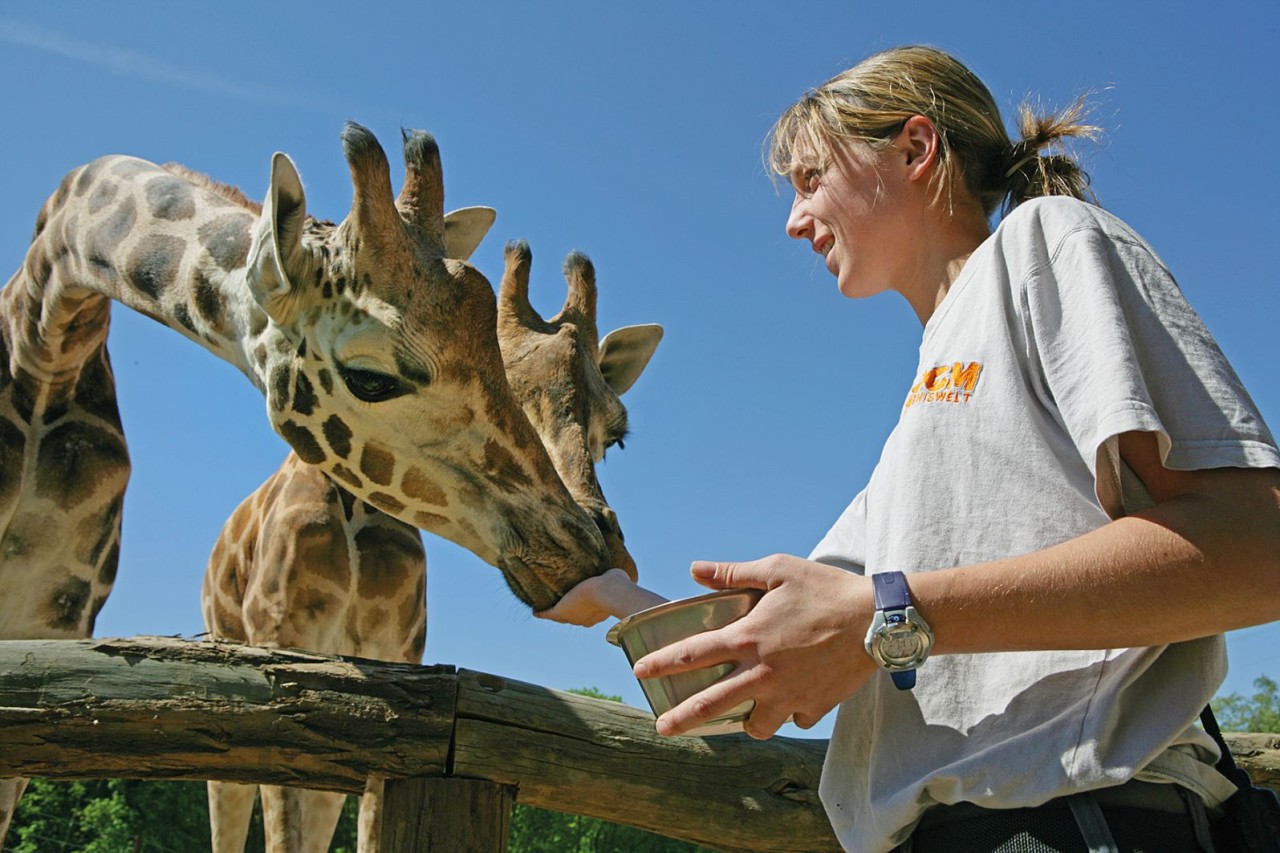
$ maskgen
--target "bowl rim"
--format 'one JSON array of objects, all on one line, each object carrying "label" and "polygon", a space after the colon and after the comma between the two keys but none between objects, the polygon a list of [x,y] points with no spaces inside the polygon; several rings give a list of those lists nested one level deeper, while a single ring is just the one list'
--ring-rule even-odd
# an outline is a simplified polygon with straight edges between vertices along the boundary
[{"label": "bowl rim", "polygon": [[606,640],[616,646],[621,646],[620,637],[622,633],[632,626],[670,611],[679,610],[711,600],[741,596],[753,599],[752,606],[766,593],[761,589],[746,587],[715,590],[701,595],[664,602],[629,615],[618,621],[607,633]]}]

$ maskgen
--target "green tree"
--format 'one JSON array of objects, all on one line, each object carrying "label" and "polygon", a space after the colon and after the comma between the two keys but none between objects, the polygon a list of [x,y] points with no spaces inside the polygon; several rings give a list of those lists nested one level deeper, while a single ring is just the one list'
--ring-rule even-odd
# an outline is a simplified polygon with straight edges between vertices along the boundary
[{"label": "green tree", "polygon": [[18,808],[7,840],[11,853],[181,853],[209,848],[208,814],[204,783],[191,782],[146,782],[130,780],[100,780],[61,782],[33,778]]},{"label": "green tree", "polygon": [[1238,693],[1217,697],[1211,703],[1215,715],[1222,730],[1240,732],[1280,733],[1280,687],[1273,679],[1260,675],[1252,684],[1257,692],[1247,698]]}]

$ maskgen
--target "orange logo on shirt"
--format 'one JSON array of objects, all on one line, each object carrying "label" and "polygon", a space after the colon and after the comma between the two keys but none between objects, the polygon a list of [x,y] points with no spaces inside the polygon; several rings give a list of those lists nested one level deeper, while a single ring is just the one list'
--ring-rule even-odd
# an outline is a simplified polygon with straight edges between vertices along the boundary
[{"label": "orange logo on shirt", "polygon": [[977,384],[982,368],[981,364],[977,362],[964,363],[956,362],[950,365],[944,365],[930,368],[923,371],[918,382],[912,387],[904,405],[908,408],[919,403],[967,403],[971,397]]}]

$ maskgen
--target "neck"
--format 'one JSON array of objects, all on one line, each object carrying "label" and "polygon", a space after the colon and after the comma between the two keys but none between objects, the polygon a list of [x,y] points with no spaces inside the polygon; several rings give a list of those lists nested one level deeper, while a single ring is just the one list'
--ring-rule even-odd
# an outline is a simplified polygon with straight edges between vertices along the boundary
[{"label": "neck", "polygon": [[908,279],[908,285],[900,289],[924,327],[947,295],[972,254],[991,234],[988,222],[979,209],[957,206],[953,212],[938,210],[946,204],[942,202],[930,207],[934,226],[931,234],[921,241],[922,248],[913,260],[913,270]]},{"label": "neck", "polygon": [[247,292],[244,263],[257,211],[198,181],[131,157],[104,157],[70,174],[39,215],[36,234],[24,264],[3,293],[15,359],[29,372],[50,381],[77,369],[107,337],[109,300],[115,300],[174,329],[240,369],[262,387],[252,354],[268,331],[266,317]]}]

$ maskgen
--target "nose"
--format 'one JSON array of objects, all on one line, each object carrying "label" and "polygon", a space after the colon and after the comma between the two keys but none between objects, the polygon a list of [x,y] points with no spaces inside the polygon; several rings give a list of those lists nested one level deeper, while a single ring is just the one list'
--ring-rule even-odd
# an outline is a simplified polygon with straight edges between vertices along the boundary
[{"label": "nose", "polygon": [[807,209],[806,198],[797,192],[793,201],[792,207],[786,222],[786,232],[792,239],[812,239],[814,231],[812,217]]}]

